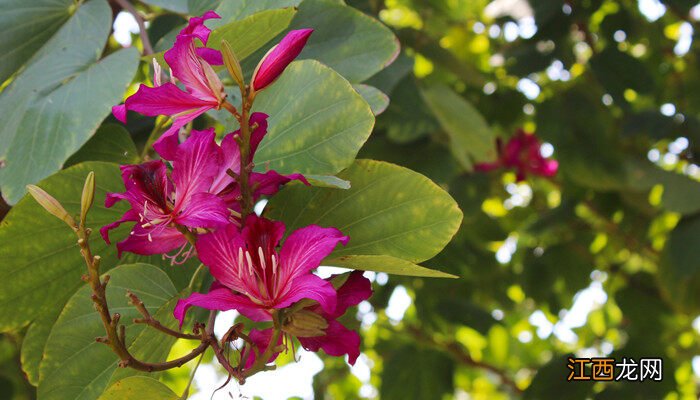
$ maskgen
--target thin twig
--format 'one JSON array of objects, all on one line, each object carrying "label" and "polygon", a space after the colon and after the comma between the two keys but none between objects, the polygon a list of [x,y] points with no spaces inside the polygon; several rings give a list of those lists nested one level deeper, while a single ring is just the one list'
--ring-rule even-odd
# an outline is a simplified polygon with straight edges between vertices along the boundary
[{"label": "thin twig", "polygon": [[450,354],[459,363],[475,367],[486,370],[498,376],[503,384],[509,387],[514,393],[521,394],[522,390],[518,387],[514,380],[504,371],[495,366],[473,359],[469,354],[465,352],[461,345],[455,342],[441,342],[436,340],[432,335],[428,335],[419,328],[414,326],[408,326],[406,329],[413,337],[423,343],[427,343]]},{"label": "thin twig", "polygon": [[139,29],[139,34],[142,42],[143,48],[143,55],[149,55],[154,53],[153,48],[150,42],[146,29],[144,20],[142,16],[128,0],[113,0],[118,4],[124,9],[128,11],[135,19],[138,25]]}]

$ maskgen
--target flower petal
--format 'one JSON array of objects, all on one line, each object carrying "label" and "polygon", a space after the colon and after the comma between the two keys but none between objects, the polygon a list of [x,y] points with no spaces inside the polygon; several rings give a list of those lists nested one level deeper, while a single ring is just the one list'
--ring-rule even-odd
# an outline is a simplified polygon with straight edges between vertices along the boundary
[{"label": "flower petal", "polygon": [[[261,331],[256,329],[252,329],[249,334],[249,337],[260,353],[264,352],[272,339],[273,329],[266,329]],[[254,351],[253,353],[247,345],[242,354],[242,359],[246,357],[245,352],[251,351],[246,360],[245,368],[250,368],[254,363],[256,358]],[[267,361],[269,363],[275,360],[280,353],[275,351]],[[280,334],[277,345],[283,344],[283,338]]]},{"label": "flower petal", "polygon": [[295,231],[285,241],[280,252],[280,262],[281,272],[286,280],[290,281],[297,277],[305,274],[311,270],[317,268],[322,260],[331,253],[338,243],[347,244],[349,237],[343,235],[342,232],[335,228],[325,228],[315,225],[311,225]]},{"label": "flower petal", "polygon": [[193,130],[188,138],[178,146],[173,164],[172,178],[175,185],[176,197],[175,209],[180,210],[190,202],[190,197],[197,193],[209,191],[214,178],[218,174],[221,164],[222,155],[219,146],[215,143],[214,127],[203,131]]},{"label": "flower petal", "polygon": [[185,28],[183,28],[178,36],[183,35],[190,35],[200,39],[203,45],[207,45],[208,38],[211,30],[204,25],[204,21],[211,19],[219,19],[221,18],[216,12],[209,10],[199,17],[193,17],[189,19],[188,24]]},{"label": "flower petal", "polygon": [[111,244],[109,237],[109,231],[118,227],[124,222],[133,221],[138,221],[138,213],[131,208],[124,213],[120,219],[115,222],[106,225],[100,228],[100,233],[104,241],[109,245]]},{"label": "flower petal", "polygon": [[254,306],[245,296],[235,294],[227,288],[220,288],[211,290],[207,294],[197,293],[193,293],[185,299],[179,299],[173,313],[174,317],[179,321],[181,328],[187,311],[191,306],[195,306],[211,310],[226,311],[235,309],[244,314],[243,310],[248,310]]},{"label": "flower petal", "polygon": [[302,337],[298,338],[302,346],[307,350],[316,352],[322,348],[326,354],[333,356],[341,356],[347,353],[349,364],[354,365],[360,353],[359,349],[360,343],[360,337],[358,333],[350,330],[345,327],[336,320],[330,320],[325,336],[313,337]]},{"label": "flower petal", "polygon": [[271,196],[277,193],[281,186],[293,180],[299,180],[308,186],[309,184],[305,177],[301,174],[282,175],[273,170],[271,170],[265,173],[251,173],[250,178],[250,182],[254,189],[253,197],[256,201],[261,195]]},{"label": "flower petal", "polygon": [[211,188],[211,193],[220,193],[226,189],[235,182],[234,178],[230,176],[227,172],[228,169],[237,174],[240,172],[240,150],[233,133],[230,133],[223,138],[220,146],[222,157],[222,164],[217,175],[214,179]]},{"label": "flower petal", "polygon": [[336,309],[336,292],[331,283],[311,273],[307,273],[292,280],[289,284],[285,286],[284,292],[279,299],[275,308],[285,308],[302,299],[309,299],[317,301],[325,313],[332,314]]},{"label": "flower petal", "polygon": [[217,50],[205,47],[201,47],[196,49],[196,54],[200,57],[205,61],[211,65],[223,65],[223,56],[221,52]]},{"label": "flower petal", "polygon": [[192,111],[185,114],[178,115],[173,121],[171,127],[162,134],[159,139],[154,142],[153,147],[156,152],[165,160],[174,160],[179,144],[179,132],[182,127],[213,107],[207,106]]},{"label": "flower petal", "polygon": [[230,214],[226,202],[215,194],[199,192],[192,195],[182,211],[175,219],[176,222],[182,225],[193,228],[217,228],[228,224]]},{"label": "flower petal", "polygon": [[314,29],[303,29],[299,30],[292,30],[263,58],[254,73],[252,86],[256,91],[261,90],[276,80],[286,68],[301,52],[313,30]]},{"label": "flower petal", "polygon": [[255,112],[250,115],[249,121],[249,126],[255,126],[251,134],[250,145],[251,147],[250,154],[251,162],[257,149],[260,143],[263,139],[267,132],[268,127],[267,114],[259,112]]},{"label": "flower petal", "polygon": [[[183,83],[188,93],[202,100],[219,103],[214,91],[222,87],[221,83],[216,77],[214,82],[210,82],[205,71],[206,66],[202,64],[207,62],[198,55],[194,40],[196,36],[194,35],[181,33],[177,37],[173,47],[164,53],[164,58],[172,70],[172,75]],[[215,89],[211,88],[215,85]]]},{"label": "flower petal", "polygon": [[230,224],[212,233],[202,235],[198,237],[196,244],[197,253],[202,263],[208,267],[210,272],[215,279],[225,286],[233,290],[243,293],[247,292],[247,287],[242,279],[254,279],[248,272],[247,267],[238,265],[238,253],[240,248],[245,248],[245,243],[240,233],[239,228],[232,224]]},{"label": "flower petal", "polygon": [[141,255],[145,255],[164,254],[181,247],[187,243],[186,239],[176,228],[163,225],[155,225],[144,229],[141,224],[137,223],[132,230],[129,236],[121,242],[117,243],[118,257],[121,257],[121,252],[126,251]]},{"label": "flower petal", "polygon": [[373,293],[370,280],[363,276],[363,271],[356,270],[352,272],[345,282],[337,291],[337,304],[334,312],[329,315],[329,317],[334,319],[343,315],[349,307],[357,305],[362,301],[367,300]]},{"label": "flower petal", "polygon": [[167,82],[160,86],[156,87],[151,87],[141,84],[136,93],[127,98],[123,106],[114,106],[112,109],[114,116],[122,122],[126,122],[126,110],[134,111],[146,116],[166,115],[171,116],[179,114],[192,112],[203,107],[213,108],[218,104],[216,100],[205,100],[194,96],[183,91],[171,82]]}]

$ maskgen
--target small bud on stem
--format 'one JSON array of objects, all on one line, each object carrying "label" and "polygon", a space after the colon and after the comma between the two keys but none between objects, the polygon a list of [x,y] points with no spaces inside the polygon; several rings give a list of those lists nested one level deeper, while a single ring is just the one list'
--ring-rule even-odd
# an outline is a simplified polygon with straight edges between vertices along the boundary
[{"label": "small bud on stem", "polygon": [[65,222],[71,229],[76,230],[77,226],[73,218],[57,200],[42,189],[34,185],[27,185],[27,189],[29,193],[46,211]]},{"label": "small bud on stem", "polygon": [[94,201],[95,187],[95,179],[94,172],[90,171],[86,178],[83,189],[81,200],[80,225],[84,227],[86,223],[87,214]]}]

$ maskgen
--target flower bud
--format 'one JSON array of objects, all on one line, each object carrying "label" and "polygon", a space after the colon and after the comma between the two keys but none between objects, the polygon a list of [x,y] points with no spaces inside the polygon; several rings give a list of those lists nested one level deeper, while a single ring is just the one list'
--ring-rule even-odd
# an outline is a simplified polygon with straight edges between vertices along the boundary
[{"label": "flower bud", "polygon": [[75,230],[77,226],[74,220],[71,216],[57,200],[42,189],[34,185],[27,185],[26,187],[30,195],[49,213],[62,220],[73,229]]},{"label": "flower bud", "polygon": [[81,199],[81,203],[80,222],[81,226],[85,226],[87,214],[94,201],[95,187],[95,183],[94,172],[90,171],[86,178],[83,189]]},{"label": "flower bud", "polygon": [[300,310],[288,317],[283,329],[287,332],[297,337],[316,337],[325,335],[325,330],[328,326],[328,321],[320,315],[311,311],[305,310]]},{"label": "flower bud", "polygon": [[239,87],[244,88],[245,84],[241,67],[239,61],[235,55],[230,45],[226,40],[222,40],[222,53],[225,65],[230,75],[237,83]]},{"label": "flower bud", "polygon": [[301,52],[313,30],[313,29],[292,30],[274,47],[265,55],[256,68],[252,80],[252,90],[257,91],[262,90],[276,80],[286,68]]}]

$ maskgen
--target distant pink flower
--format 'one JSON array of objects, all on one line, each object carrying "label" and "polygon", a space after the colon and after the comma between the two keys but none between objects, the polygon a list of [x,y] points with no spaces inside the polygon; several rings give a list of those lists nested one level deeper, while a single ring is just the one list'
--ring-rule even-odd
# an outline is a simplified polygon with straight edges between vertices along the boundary
[{"label": "distant pink flower", "polygon": [[292,30],[274,47],[265,55],[256,68],[252,80],[252,88],[256,91],[262,90],[277,79],[291,62],[301,53],[309,37],[312,33],[313,29]]},{"label": "distant pink flower", "polygon": [[549,177],[555,176],[558,169],[558,161],[549,159],[542,156],[541,151],[541,144],[537,137],[533,134],[527,133],[520,128],[516,133],[507,143],[504,147],[500,138],[497,140],[498,160],[491,163],[482,163],[474,165],[477,171],[489,171],[501,168],[507,168],[516,170],[516,177],[517,181],[521,181],[525,179],[528,174]]},{"label": "distant pink flower", "polygon": [[206,265],[218,284],[205,294],[193,293],[188,298],[179,300],[173,314],[182,324],[188,307],[194,306],[221,311],[235,309],[250,319],[257,321],[271,320],[271,310],[285,308],[302,299],[314,299],[323,311],[330,314],[336,311],[336,291],[330,283],[311,273],[327,255],[331,253],[338,243],[346,244],[349,238],[334,228],[324,228],[313,225],[295,231],[287,238],[278,252],[277,248],[285,232],[284,223],[267,220],[252,213],[246,220],[242,230],[231,224],[212,233],[199,236],[196,247],[200,260]]},{"label": "distant pink flower", "polygon": [[159,68],[156,68],[155,87],[140,85],[138,91],[127,99],[123,105],[114,106],[112,110],[115,117],[125,123],[127,110],[135,111],[147,116],[168,115],[173,119],[172,126],[152,145],[165,159],[172,159],[178,142],[178,132],[183,126],[208,110],[219,108],[225,99],[224,87],[210,65],[221,65],[223,62],[221,53],[206,47],[196,47],[195,39],[199,39],[205,46],[211,31],[203,24],[207,19],[220,18],[214,11],[208,11],[203,16],[191,18],[188,25],[178,35],[173,47],[164,53],[164,57],[172,71],[172,75],[184,85],[186,91],[182,91],[173,81],[160,85],[160,77]]},{"label": "distant pink flower", "polygon": [[117,245],[118,252],[127,251],[144,255],[166,253],[183,246],[187,243],[186,239],[177,228],[178,224],[190,228],[214,228],[225,225],[229,222],[230,212],[225,201],[212,191],[212,184],[222,168],[223,158],[221,150],[214,141],[215,134],[213,128],[205,131],[192,131],[191,136],[175,149],[172,172],[169,176],[165,163],[161,160],[147,162],[142,164],[121,166],[123,181],[126,189],[125,193],[108,193],[105,202],[106,207],[111,207],[120,200],[126,200],[131,208],[117,221],[101,228],[100,233],[109,245],[109,231],[128,221],[136,222],[129,236]]},{"label": "distant pink flower", "polygon": [[[363,276],[362,271],[353,271],[342,286],[337,290],[337,300],[335,310],[328,312],[318,305],[314,305],[297,312],[291,316],[291,320],[283,329],[285,333],[296,337],[306,350],[316,352],[322,349],[327,354],[333,356],[341,356],[347,354],[349,364],[354,365],[359,355],[360,338],[359,334],[346,328],[337,319],[343,315],[349,307],[354,306],[367,299],[372,295],[371,282]],[[261,330],[251,330],[250,337],[261,352],[267,347],[272,337],[272,329]],[[254,354],[249,354],[246,367],[251,366],[255,359]],[[295,315],[303,320],[298,324],[304,327],[301,330],[295,327]],[[323,332],[313,332],[312,325],[317,324],[316,329]],[[274,354],[268,362],[272,361],[278,354]],[[277,344],[282,344],[282,340]],[[335,276],[328,279],[332,280]]]}]

